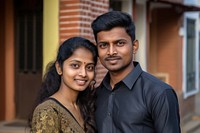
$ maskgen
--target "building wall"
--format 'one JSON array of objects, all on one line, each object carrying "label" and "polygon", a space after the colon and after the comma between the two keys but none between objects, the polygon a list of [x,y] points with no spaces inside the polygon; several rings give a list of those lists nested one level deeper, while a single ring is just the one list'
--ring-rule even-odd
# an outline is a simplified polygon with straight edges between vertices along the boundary
[{"label": "building wall", "polygon": [[186,99],[183,98],[182,83],[182,76],[183,76],[182,72],[183,68],[182,64],[183,46],[183,38],[180,34],[179,36],[179,31],[181,27],[183,22],[182,20],[183,14],[176,13],[176,11],[172,9],[168,9],[160,8],[161,9],[156,9],[152,10],[151,15],[150,40],[150,54],[149,63],[150,63],[149,67],[150,73],[151,73],[158,77],[162,79],[173,87],[177,94],[179,101],[181,119],[193,112],[194,112],[194,96],[190,97]]},{"label": "building wall", "polygon": [[5,49],[5,65],[5,97],[6,110],[5,119],[8,120],[12,120],[15,116],[15,103],[14,99],[15,89],[15,83],[14,78],[15,74],[14,69],[15,65],[14,54],[14,20],[13,5],[13,1],[11,0],[5,0],[6,4],[5,12],[5,32],[5,45],[4,43]]},{"label": "building wall", "polygon": [[136,38],[139,42],[139,48],[137,54],[135,55],[136,57],[136,61],[140,62],[140,64],[143,69],[143,70],[147,70],[147,34],[146,36],[147,32],[147,26],[149,25],[146,25],[146,6],[145,2],[141,3],[136,3],[136,7],[135,8],[137,9],[133,9],[135,13],[135,21],[134,19],[136,30]]},{"label": "building wall", "polygon": [[179,29],[181,25],[180,21],[181,17],[180,15],[175,13],[175,11],[166,9],[162,10],[158,10],[157,15],[158,23],[157,27],[158,31],[157,38],[157,52],[158,56],[157,57],[157,72],[162,73],[167,73],[169,74],[168,78],[169,84],[173,86],[175,90],[180,92],[182,88],[181,85],[182,80],[181,76],[182,70],[182,45],[181,38],[179,35]]},{"label": "building wall", "polygon": [[[177,94],[179,99],[180,111],[182,117],[194,111],[194,98],[184,99],[183,100],[182,81],[182,71],[183,67],[182,66],[183,44],[182,38],[179,34],[179,30],[181,26],[182,22],[182,16],[179,15],[181,14],[176,14],[175,11],[171,10],[167,10],[161,11],[159,9],[158,14],[158,34],[159,32],[157,39],[158,58],[157,71],[160,73],[167,73],[169,84],[172,85],[175,90]],[[185,106],[187,105],[188,107]]]},{"label": "building wall", "polygon": [[5,64],[4,66],[5,58],[5,33],[4,35],[5,31],[5,20],[4,22],[5,18],[5,1],[0,1],[0,18],[4,21],[0,21],[0,54],[1,52],[0,61],[1,63],[0,68],[1,72],[0,73],[0,93],[1,91],[0,96],[0,105],[1,109],[0,114],[0,120],[6,119],[5,118]]},{"label": "building wall", "polygon": [[108,0],[98,0],[94,1],[78,0],[70,0],[66,1],[64,0],[60,0],[60,4],[59,21],[59,26],[60,40],[61,42],[67,38],[74,36],[82,36],[94,41],[93,38],[93,34],[91,28],[91,22],[99,15],[103,13],[108,11]]},{"label": "building wall", "polygon": [[57,49],[59,45],[59,18],[59,0],[43,0],[44,4],[43,13],[43,74],[45,71],[46,66],[50,61],[54,60],[57,52]]}]

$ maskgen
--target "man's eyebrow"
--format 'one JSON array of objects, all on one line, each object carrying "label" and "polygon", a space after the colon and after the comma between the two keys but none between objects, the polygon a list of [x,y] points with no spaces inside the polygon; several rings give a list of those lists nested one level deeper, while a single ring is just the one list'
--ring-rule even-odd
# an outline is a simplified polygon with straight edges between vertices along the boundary
[{"label": "man's eyebrow", "polygon": [[120,39],[114,41],[115,43],[121,41],[126,41],[126,39],[122,39],[124,38]]},{"label": "man's eyebrow", "polygon": [[107,44],[109,42],[105,41],[101,41],[97,43],[97,45],[102,44]]}]

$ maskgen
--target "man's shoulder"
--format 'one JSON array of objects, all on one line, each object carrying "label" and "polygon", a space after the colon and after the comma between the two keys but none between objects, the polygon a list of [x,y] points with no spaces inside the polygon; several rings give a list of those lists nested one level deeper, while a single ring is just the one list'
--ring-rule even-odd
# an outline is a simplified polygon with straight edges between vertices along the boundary
[{"label": "man's shoulder", "polygon": [[141,76],[141,78],[140,76],[142,83],[141,81],[143,87],[142,88],[144,93],[149,96],[149,95],[156,96],[160,96],[166,92],[174,93],[174,90],[172,86],[165,82],[153,75],[149,73],[145,72],[143,72]]},{"label": "man's shoulder", "polygon": [[177,98],[176,93],[172,86],[166,83],[160,79],[149,73],[145,72],[141,75],[143,85],[142,90],[143,88],[142,93],[143,91],[145,98],[146,96],[147,102],[148,100],[150,105],[153,101],[155,102],[160,99],[170,99],[171,97],[175,98],[176,96]]},{"label": "man's shoulder", "polygon": [[149,84],[151,85],[152,84],[158,87],[165,88],[172,88],[170,85],[159,78],[154,75],[147,72],[143,72],[141,76],[142,79],[143,77],[143,81],[144,80]]}]

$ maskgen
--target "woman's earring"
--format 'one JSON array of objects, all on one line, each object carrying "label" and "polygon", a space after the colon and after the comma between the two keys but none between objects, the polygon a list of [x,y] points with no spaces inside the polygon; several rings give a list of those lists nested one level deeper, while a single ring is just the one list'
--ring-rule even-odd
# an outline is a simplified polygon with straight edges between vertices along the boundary
[{"label": "woman's earring", "polygon": [[56,72],[60,75],[62,75],[62,72],[60,71]]},{"label": "woman's earring", "polygon": [[93,79],[90,83],[90,88],[93,89],[95,88],[94,85],[95,87],[96,81],[94,80]]}]

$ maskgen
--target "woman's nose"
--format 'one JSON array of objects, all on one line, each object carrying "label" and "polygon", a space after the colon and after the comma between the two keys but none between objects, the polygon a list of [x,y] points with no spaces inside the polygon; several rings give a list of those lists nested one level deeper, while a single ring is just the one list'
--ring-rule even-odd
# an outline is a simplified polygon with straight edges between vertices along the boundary
[{"label": "woman's nose", "polygon": [[83,77],[85,77],[87,73],[84,67],[82,67],[79,72],[79,75]]}]

